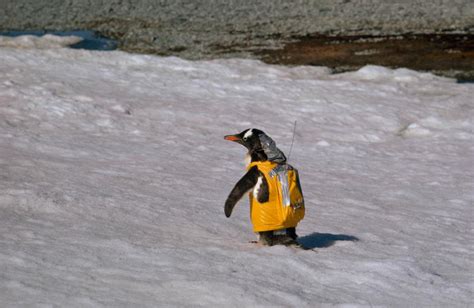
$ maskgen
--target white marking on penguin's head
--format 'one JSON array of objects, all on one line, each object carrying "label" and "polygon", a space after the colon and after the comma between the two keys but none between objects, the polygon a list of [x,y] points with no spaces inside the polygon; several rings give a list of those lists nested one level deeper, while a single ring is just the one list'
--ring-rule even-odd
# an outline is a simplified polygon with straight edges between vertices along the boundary
[{"label": "white marking on penguin's head", "polygon": [[253,129],[249,129],[244,135],[243,137],[244,141],[249,138],[253,135]]}]

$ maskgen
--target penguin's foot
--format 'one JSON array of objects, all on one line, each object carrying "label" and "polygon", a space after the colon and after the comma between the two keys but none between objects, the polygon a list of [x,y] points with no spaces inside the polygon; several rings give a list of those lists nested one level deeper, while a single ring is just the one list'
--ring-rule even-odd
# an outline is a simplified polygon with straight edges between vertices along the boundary
[{"label": "penguin's foot", "polygon": [[273,240],[274,234],[273,236],[273,231],[269,231],[265,232],[260,232],[258,242],[263,245],[268,246],[273,246]]},{"label": "penguin's foot", "polygon": [[290,233],[288,229],[273,231],[259,232],[259,238],[258,242],[263,245],[270,246],[276,245],[295,246],[299,245],[296,239],[297,237],[293,227]]},{"label": "penguin's foot", "polygon": [[273,245],[279,245],[290,246],[294,246],[299,245],[297,241],[291,238],[290,236],[286,235],[274,235],[273,238]]}]

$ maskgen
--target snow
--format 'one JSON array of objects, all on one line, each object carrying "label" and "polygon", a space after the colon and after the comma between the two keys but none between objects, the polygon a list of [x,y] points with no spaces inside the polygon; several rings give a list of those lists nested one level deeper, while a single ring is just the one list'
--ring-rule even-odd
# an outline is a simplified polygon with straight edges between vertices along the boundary
[{"label": "snow", "polygon": [[57,48],[61,48],[65,47],[81,42],[83,39],[77,36],[58,36],[50,34],[46,34],[40,37],[33,35],[23,35],[15,37],[0,36],[0,47],[23,48],[51,49]]},{"label": "snow", "polygon": [[[311,307],[323,305],[474,307],[473,196],[473,84],[457,84],[452,80],[409,70],[367,66],[356,72],[330,75],[327,68],[272,66],[249,60],[186,61],[181,59],[122,53],[61,49],[3,47],[0,51],[0,298],[3,306],[59,306],[76,307],[99,306],[272,306]],[[316,249],[305,251],[280,246],[262,247],[247,242],[255,239],[250,227],[247,197],[239,201],[231,218],[224,217],[223,204],[230,190],[244,172],[244,147],[224,140],[224,135],[237,133],[249,127],[261,128],[288,154],[295,119],[298,125],[290,161],[299,170],[307,207],[306,216],[297,229],[301,242]]]}]

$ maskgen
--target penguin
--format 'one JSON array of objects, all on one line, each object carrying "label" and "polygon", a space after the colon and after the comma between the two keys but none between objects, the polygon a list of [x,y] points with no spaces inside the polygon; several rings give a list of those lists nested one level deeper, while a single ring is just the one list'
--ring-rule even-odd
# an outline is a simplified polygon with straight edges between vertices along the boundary
[{"label": "penguin", "polygon": [[[287,163],[286,155],[278,148],[273,140],[261,130],[254,128],[250,128],[234,135],[226,135],[223,139],[238,143],[247,148],[247,171],[235,185],[225,202],[224,211],[226,217],[230,217],[235,206],[242,197],[247,193],[249,194],[251,210],[251,220],[255,231],[258,235],[258,242],[264,245],[272,246],[278,244],[287,245],[297,245],[296,225],[304,216],[304,201],[298,175],[297,170]],[[285,222],[280,218],[285,216]]]}]

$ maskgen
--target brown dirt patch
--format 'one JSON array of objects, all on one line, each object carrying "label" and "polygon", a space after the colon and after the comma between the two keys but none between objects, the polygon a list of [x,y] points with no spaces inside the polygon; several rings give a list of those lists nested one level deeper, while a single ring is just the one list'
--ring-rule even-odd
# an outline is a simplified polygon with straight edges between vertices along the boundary
[{"label": "brown dirt patch", "polygon": [[330,67],[336,72],[354,70],[368,64],[379,65],[394,68],[403,67],[423,71],[431,71],[461,79],[469,79],[474,80],[474,35],[440,34],[426,35],[380,36],[341,36],[337,37],[323,36],[317,36],[301,38],[298,41],[286,44],[283,49],[275,50],[262,50],[256,53],[264,62],[275,64],[296,65],[313,65]]}]

